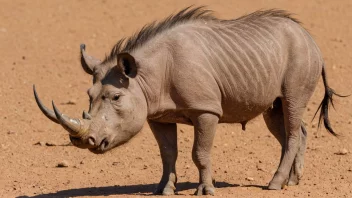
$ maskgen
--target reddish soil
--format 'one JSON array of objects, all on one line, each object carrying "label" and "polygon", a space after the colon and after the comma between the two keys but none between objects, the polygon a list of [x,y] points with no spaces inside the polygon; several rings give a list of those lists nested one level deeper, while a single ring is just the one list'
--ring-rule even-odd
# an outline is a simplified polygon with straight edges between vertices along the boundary
[{"label": "reddish soil", "polygon": [[[120,0],[78,1],[0,0],[0,61],[1,69],[0,100],[0,124],[1,128],[0,157],[0,197],[62,197],[149,196],[160,179],[161,173],[161,160],[156,142],[148,126],[130,142],[103,155],[95,155],[88,151],[65,145],[69,143],[68,136],[64,129],[44,117],[36,105],[32,94],[32,84],[36,84],[38,93],[48,107],[53,98],[61,110],[70,115],[79,117],[84,109],[88,109],[88,98],[85,91],[91,86],[91,77],[83,72],[79,62],[79,44],[85,43],[90,54],[103,58],[119,38],[128,36],[149,22],[163,18],[189,5],[208,5],[220,18],[233,18],[259,9],[276,8],[285,9],[296,14],[296,16],[312,34],[320,47],[325,58],[330,85],[341,94],[351,94],[352,76],[352,0],[333,1],[313,0],[280,1],[276,0],[233,1],[229,0],[203,1],[194,0],[164,1],[136,1]],[[352,197],[352,107],[352,97],[344,98],[336,98],[335,110],[331,110],[330,117],[334,128],[342,137],[336,138],[321,129],[317,129],[317,119],[311,122],[314,113],[323,96],[323,88],[321,80],[311,100],[304,117],[309,134],[304,177],[298,186],[288,187],[280,191],[269,191],[265,189],[278,165],[280,150],[279,144],[269,132],[260,116],[249,123],[244,133],[239,124],[219,125],[213,151],[213,170],[216,181],[216,196],[231,197]],[[191,126],[179,125],[179,155],[177,164],[178,178],[178,193],[182,196],[192,196],[198,180],[198,173],[191,159],[191,149],[193,134]],[[68,168],[57,168],[57,163],[67,160]],[[34,145],[38,142],[52,143],[57,146]],[[336,155],[342,149],[349,151],[346,155]],[[73,101],[74,105],[66,105],[67,101]],[[252,181],[246,180],[252,176]]]}]

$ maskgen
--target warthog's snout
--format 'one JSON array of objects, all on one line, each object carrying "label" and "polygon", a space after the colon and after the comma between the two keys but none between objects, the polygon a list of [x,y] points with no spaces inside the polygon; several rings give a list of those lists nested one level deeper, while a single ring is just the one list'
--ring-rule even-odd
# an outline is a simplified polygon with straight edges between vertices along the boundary
[{"label": "warthog's snout", "polygon": [[110,141],[109,142],[108,138],[103,138],[99,140],[100,139],[95,139],[93,135],[90,135],[88,139],[89,146],[90,145],[94,147],[88,149],[90,150],[90,151],[97,154],[102,153],[108,149]]},{"label": "warthog's snout", "polygon": [[93,136],[95,135],[90,135],[86,137],[76,137],[70,136],[70,140],[74,146],[85,149],[86,148],[87,148],[92,152],[98,154],[104,153],[104,152],[108,150],[109,145],[110,141],[108,138],[104,138],[98,139]]}]

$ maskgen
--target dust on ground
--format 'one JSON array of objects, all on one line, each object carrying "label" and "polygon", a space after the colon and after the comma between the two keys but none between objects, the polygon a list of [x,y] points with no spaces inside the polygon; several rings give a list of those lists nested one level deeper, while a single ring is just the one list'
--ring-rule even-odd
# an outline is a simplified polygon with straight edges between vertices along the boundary
[{"label": "dust on ground", "polygon": [[[351,94],[352,74],[352,2],[348,0],[333,1],[315,0],[309,1],[301,0],[291,1],[269,0],[240,1],[222,0],[210,1],[184,0],[176,1],[164,0],[137,1],[119,0],[76,1],[0,0],[0,62],[1,68],[0,101],[0,132],[2,141],[0,143],[0,197],[62,197],[149,196],[159,181],[162,167],[157,144],[148,126],[128,144],[102,155],[96,155],[69,145],[68,135],[61,126],[56,125],[43,116],[37,107],[33,98],[32,84],[36,84],[38,92],[44,103],[49,106],[52,99],[56,101],[60,109],[67,114],[79,117],[83,109],[88,109],[88,98],[85,91],[91,86],[91,79],[81,68],[79,61],[79,44],[85,43],[89,53],[102,58],[120,38],[128,36],[153,20],[159,20],[189,5],[207,5],[221,18],[234,18],[259,9],[276,8],[285,9],[296,14],[296,16],[312,34],[320,47],[326,61],[329,84],[341,94]],[[249,123],[246,131],[242,132],[240,125],[219,125],[212,154],[213,158],[213,171],[216,182],[216,196],[231,197],[352,197],[352,134],[352,97],[335,100],[336,111],[332,110],[330,115],[333,126],[342,137],[334,138],[322,129],[317,129],[317,120],[310,122],[323,96],[322,82],[320,82],[307,108],[304,119],[307,125],[308,135],[308,148],[306,154],[305,174],[299,185],[279,191],[269,191],[265,189],[278,165],[280,152],[279,144],[269,132],[260,116]],[[179,125],[179,155],[177,163],[178,181],[177,187],[179,195],[190,196],[194,193],[198,179],[198,173],[191,159],[193,131],[189,126]],[[337,155],[343,148],[349,152],[344,155]],[[64,163],[65,167],[56,167],[60,163]]]}]

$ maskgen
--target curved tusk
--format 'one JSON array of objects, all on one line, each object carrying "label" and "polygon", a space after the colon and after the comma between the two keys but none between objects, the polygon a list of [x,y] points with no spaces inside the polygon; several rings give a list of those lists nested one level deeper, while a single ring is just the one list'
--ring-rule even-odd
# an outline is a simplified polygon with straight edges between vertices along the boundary
[{"label": "curved tusk", "polygon": [[80,120],[78,119],[73,119],[63,114],[58,110],[53,101],[52,102],[53,108],[56,116],[62,126],[69,132],[71,136],[78,137],[82,137],[87,131],[88,130],[84,130],[84,128]]},{"label": "curved tusk", "polygon": [[92,118],[90,114],[85,111],[84,110],[82,115],[83,119],[91,120]]},{"label": "curved tusk", "polygon": [[60,123],[57,119],[55,114],[54,111],[51,110],[44,106],[39,98],[35,88],[35,85],[33,85],[33,90],[35,99],[38,106],[44,115],[52,121],[58,124],[60,124]]},{"label": "curved tusk", "polygon": [[101,62],[100,60],[88,55],[85,51],[85,44],[81,44],[80,46],[81,54],[81,63],[83,68],[87,73],[92,74],[93,74],[93,70],[95,66],[99,65]]}]

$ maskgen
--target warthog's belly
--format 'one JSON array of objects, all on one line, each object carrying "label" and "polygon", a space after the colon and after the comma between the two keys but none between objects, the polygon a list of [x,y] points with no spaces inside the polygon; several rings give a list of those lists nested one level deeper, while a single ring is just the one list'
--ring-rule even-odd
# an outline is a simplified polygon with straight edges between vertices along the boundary
[{"label": "warthog's belly", "polygon": [[185,111],[180,110],[167,110],[154,116],[148,119],[155,121],[165,123],[178,123],[192,125],[192,123],[189,117],[187,115],[186,117]]},{"label": "warthog's belly", "polygon": [[246,100],[240,100],[242,101],[237,100],[227,101],[223,102],[223,113],[222,117],[220,117],[219,123],[242,123],[250,120],[260,115],[261,114],[270,107],[271,107],[273,102],[277,97],[278,96],[272,95],[271,97],[263,98],[250,98]]},{"label": "warthog's belly", "polygon": [[[268,102],[268,103],[260,105],[256,104],[250,104],[242,105],[238,104],[232,105],[223,109],[223,115],[219,119],[219,123],[242,123],[250,120],[254,118],[262,113],[269,108],[272,104],[272,102]],[[184,109],[180,110],[168,110],[158,114],[148,119],[159,122],[168,123],[178,123],[192,125],[192,122],[189,116],[193,113],[192,109]],[[199,113],[199,109],[195,112]]]}]

